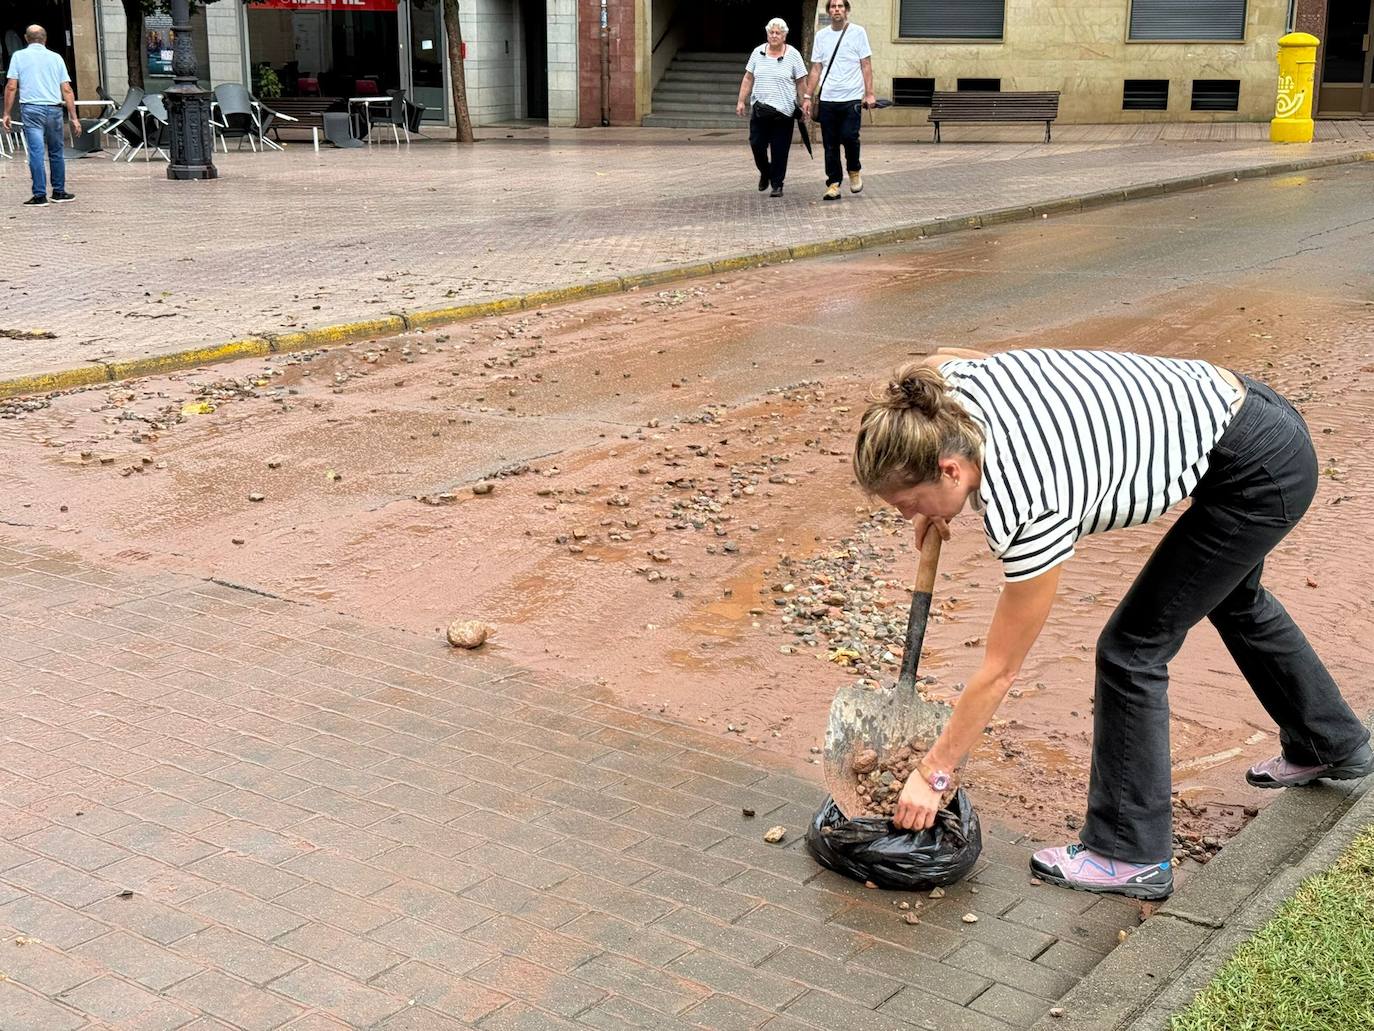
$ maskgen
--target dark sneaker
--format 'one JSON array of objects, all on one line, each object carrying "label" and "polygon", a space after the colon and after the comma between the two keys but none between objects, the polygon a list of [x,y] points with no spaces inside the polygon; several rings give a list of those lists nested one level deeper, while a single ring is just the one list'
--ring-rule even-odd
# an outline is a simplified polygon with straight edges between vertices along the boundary
[{"label": "dark sneaker", "polygon": [[1348,780],[1359,779],[1374,772],[1374,756],[1367,742],[1345,759],[1337,763],[1312,766],[1303,766],[1292,763],[1280,755],[1253,766],[1247,770],[1246,781],[1253,786],[1264,788],[1281,788],[1306,785],[1322,779],[1335,780]]},{"label": "dark sneaker", "polygon": [[761,173],[758,185],[758,190],[761,192],[767,190],[770,184],[770,180],[767,173]]},{"label": "dark sneaker", "polygon": [[1172,863],[1138,864],[1108,858],[1078,843],[1062,847],[1045,849],[1032,854],[1030,868],[1033,875],[1046,882],[1083,891],[1118,894],[1141,900],[1162,900],[1173,893]]},{"label": "dark sneaker", "polygon": [[783,185],[777,185],[772,188],[770,192],[770,197],[779,197],[783,196]]},{"label": "dark sneaker", "polygon": [[44,206],[49,203],[46,195],[34,195],[29,199],[22,203],[26,206]]},{"label": "dark sneaker", "polygon": [[63,191],[54,191],[51,196],[52,203],[61,203],[74,201],[76,199],[73,194]]}]

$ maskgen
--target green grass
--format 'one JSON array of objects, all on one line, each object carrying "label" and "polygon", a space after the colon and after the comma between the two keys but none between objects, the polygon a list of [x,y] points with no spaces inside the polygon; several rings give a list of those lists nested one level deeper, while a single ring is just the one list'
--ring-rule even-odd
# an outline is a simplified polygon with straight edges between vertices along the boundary
[{"label": "green grass", "polygon": [[1374,827],[1360,834],[1332,868],[1305,881],[1265,927],[1239,948],[1208,987],[1199,993],[1188,1008],[1171,1019],[1170,1031],[1357,1031],[1374,1028]]}]

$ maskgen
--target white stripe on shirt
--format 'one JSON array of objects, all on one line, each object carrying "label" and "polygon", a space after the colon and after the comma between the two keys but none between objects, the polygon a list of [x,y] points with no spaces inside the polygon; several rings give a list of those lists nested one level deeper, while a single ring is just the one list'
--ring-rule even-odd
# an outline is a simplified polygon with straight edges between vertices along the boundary
[{"label": "white stripe on shirt", "polygon": [[952,393],[986,433],[979,493],[988,543],[1010,581],[1033,578],[1070,557],[1080,536],[1153,521],[1191,492],[1207,470],[1210,451],[1228,424],[1238,392],[1211,363],[1104,351],[1030,349],[1003,353],[984,359],[950,359],[940,365]]}]

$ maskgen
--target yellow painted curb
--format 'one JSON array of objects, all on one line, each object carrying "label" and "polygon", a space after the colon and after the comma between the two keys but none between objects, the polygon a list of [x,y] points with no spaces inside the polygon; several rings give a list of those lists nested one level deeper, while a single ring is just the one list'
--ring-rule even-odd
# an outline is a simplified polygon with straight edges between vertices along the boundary
[{"label": "yellow painted curb", "polygon": [[712,275],[711,262],[699,262],[689,265],[657,270],[620,277],[620,281],[624,289],[629,290],[641,287],[653,286],[686,279]]},{"label": "yellow painted curb", "polygon": [[488,317],[520,310],[523,305],[520,297],[478,302],[410,314],[405,317],[413,329],[427,328],[470,319]]},{"label": "yellow painted curb", "polygon": [[402,333],[408,328],[406,319],[399,316],[387,316],[374,319],[272,335],[270,349],[274,353],[283,353],[321,348],[334,345]]},{"label": "yellow painted curb", "polygon": [[523,308],[533,308],[549,304],[566,303],[621,292],[623,288],[620,279],[616,278],[537,291],[523,296],[521,300]]},{"label": "yellow painted curb", "polygon": [[75,367],[46,373],[23,376],[0,382],[0,398],[24,395],[48,393],[105,383],[110,380],[109,370],[102,364]]},{"label": "yellow painted curb", "polygon": [[147,356],[106,364],[107,379],[115,381],[147,376],[246,357],[262,357],[271,353],[271,347],[265,339],[250,337],[221,344],[194,348],[167,354]]}]

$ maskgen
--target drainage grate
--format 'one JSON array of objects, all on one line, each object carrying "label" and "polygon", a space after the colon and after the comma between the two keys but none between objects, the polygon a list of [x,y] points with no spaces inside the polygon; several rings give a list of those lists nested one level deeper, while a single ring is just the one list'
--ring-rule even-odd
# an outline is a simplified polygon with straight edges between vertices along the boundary
[{"label": "drainage grate", "polygon": [[1122,110],[1168,110],[1169,79],[1128,79],[1124,80]]},{"label": "drainage grate", "polygon": [[929,107],[932,102],[932,97],[935,87],[935,78],[919,78],[901,77],[893,79],[893,98],[895,106]]},{"label": "drainage grate", "polygon": [[1192,98],[1191,109],[1197,111],[1237,111],[1239,102],[1240,80],[1223,80],[1199,79],[1192,82]]}]

